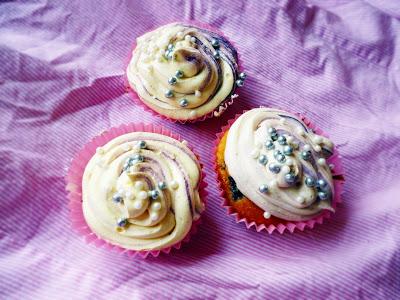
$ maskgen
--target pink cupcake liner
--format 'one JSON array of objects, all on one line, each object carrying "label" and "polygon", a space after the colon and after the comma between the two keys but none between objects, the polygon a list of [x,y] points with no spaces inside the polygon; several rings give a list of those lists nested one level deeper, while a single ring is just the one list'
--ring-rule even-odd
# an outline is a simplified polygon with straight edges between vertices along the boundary
[{"label": "pink cupcake liner", "polygon": [[[126,92],[130,94],[132,99],[134,103],[142,107],[146,111],[150,113],[155,116],[160,117],[161,119],[176,123],[184,124],[187,123],[193,123],[201,121],[214,117],[214,113],[219,113],[218,117],[222,115],[226,111],[228,107],[232,105],[237,97],[233,98],[227,98],[222,102],[212,111],[200,117],[192,119],[185,120],[175,119],[160,114],[145,104],[140,98],[139,94],[130,86],[126,72],[128,65],[132,58],[132,53],[136,46],[136,42],[133,42],[128,58],[124,65],[125,66],[124,70],[125,74],[124,79],[124,84]],[[176,21],[184,24],[194,26],[211,31],[221,36],[230,42],[237,51],[236,44],[229,39],[219,30],[208,24],[191,20],[193,21]],[[244,72],[243,63],[241,58],[241,54],[237,50],[238,59],[238,72]],[[167,22],[169,23],[162,24],[149,30],[150,31],[154,30],[159,27],[169,24],[174,22]],[[239,95],[240,88],[236,88],[234,94]],[[219,108],[223,106],[222,112],[219,112]]]},{"label": "pink cupcake liner", "polygon": [[[329,219],[333,214],[331,211],[325,210],[319,215],[309,220],[296,222],[292,221],[288,221],[284,223],[266,225],[248,221],[246,218],[241,218],[232,206],[230,206],[228,198],[219,179],[217,159],[217,148],[221,139],[225,133],[240,116],[248,110],[244,110],[241,114],[236,114],[234,118],[228,121],[227,125],[223,126],[220,132],[216,134],[217,138],[214,144],[214,168],[217,174],[218,179],[219,195],[224,199],[222,205],[227,210],[227,214],[233,216],[237,223],[244,223],[247,229],[254,227],[257,232],[264,230],[271,234],[276,230],[281,234],[282,234],[286,231],[293,233],[296,229],[303,232],[306,227],[312,229],[317,224],[322,224],[325,219]],[[332,174],[334,177],[334,182],[335,195],[332,204],[333,208],[336,209],[337,205],[342,202],[341,197],[343,192],[344,176],[344,170],[342,166],[341,156],[339,154],[335,146],[333,155],[327,160],[328,164],[333,164]],[[312,121],[298,113],[295,113],[305,124],[317,134],[327,137],[329,136],[316,126]],[[340,177],[340,179],[335,179],[335,177]]]},{"label": "pink cupcake liner", "polygon": [[[146,125],[142,123],[130,123],[114,127],[102,132],[101,134],[95,137],[80,150],[74,157],[68,170],[65,178],[68,195],[71,225],[74,230],[83,237],[87,243],[92,243],[97,247],[102,247],[122,253],[126,253],[130,256],[138,256],[145,258],[150,255],[156,257],[161,253],[169,254],[172,248],[180,249],[183,243],[188,242],[191,236],[197,232],[197,227],[201,222],[201,218],[193,222],[189,233],[179,242],[169,247],[160,250],[138,251],[126,249],[117,245],[112,244],[98,236],[90,229],[84,217],[82,209],[82,177],[86,166],[89,161],[96,152],[97,147],[102,146],[114,138],[127,133],[139,131],[142,132],[148,132],[160,134],[173,138],[179,141],[183,140],[179,134],[172,133],[171,131],[163,127],[157,126],[153,124]],[[204,180],[206,176],[203,170],[203,164],[200,163],[201,169],[201,180],[199,186],[199,194],[205,206],[206,204],[206,198],[208,194],[206,190],[207,184]],[[200,162],[199,156],[194,152],[192,147],[188,146],[194,154]]]}]

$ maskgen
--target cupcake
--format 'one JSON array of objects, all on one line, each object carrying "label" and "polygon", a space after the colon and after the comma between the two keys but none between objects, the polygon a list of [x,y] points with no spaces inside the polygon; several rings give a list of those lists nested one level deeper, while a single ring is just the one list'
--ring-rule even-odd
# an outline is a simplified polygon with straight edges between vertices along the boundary
[{"label": "cupcake", "polygon": [[235,215],[238,221],[244,221],[248,227],[256,226],[257,230],[267,229],[270,233],[276,229],[282,232],[287,229],[292,232],[296,228],[303,230],[305,226],[313,227],[316,222],[320,222],[334,211],[337,203],[340,199],[341,185],[343,181],[339,158],[332,142],[304,118],[284,111],[267,108],[258,108],[245,112],[220,133],[216,146],[216,169],[222,194],[225,200],[224,205],[228,207],[230,213]]},{"label": "cupcake", "polygon": [[160,250],[168,253],[172,246],[179,247],[181,242],[188,237],[190,232],[197,223],[204,208],[205,185],[202,181],[202,169],[197,157],[188,147],[184,141],[182,142],[166,130],[151,126],[131,124],[112,129],[97,137],[80,152],[72,163],[67,178],[69,194],[71,201],[72,219],[78,231],[85,234],[91,240],[103,241],[122,250],[131,250],[135,252],[150,252],[158,254]]},{"label": "cupcake", "polygon": [[201,120],[213,116],[218,116],[231,104],[236,96],[235,91],[236,87],[242,87],[247,74],[239,71],[238,56],[237,52],[230,42],[222,35],[213,31],[195,26],[178,23],[173,23],[158,28],[139,37],[126,71],[129,87],[136,91],[142,103],[158,114],[169,120],[183,122]]}]

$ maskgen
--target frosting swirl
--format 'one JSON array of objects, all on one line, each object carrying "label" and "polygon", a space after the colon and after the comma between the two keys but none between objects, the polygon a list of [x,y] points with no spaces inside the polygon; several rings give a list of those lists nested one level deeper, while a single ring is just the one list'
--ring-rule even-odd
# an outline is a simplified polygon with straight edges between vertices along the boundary
[{"label": "frosting swirl", "polygon": [[113,244],[121,246],[127,249],[140,250],[158,250],[175,244],[183,239],[189,231],[192,225],[192,221],[198,219],[204,207],[199,195],[198,189],[201,178],[201,169],[196,157],[185,144],[164,135],[146,132],[134,132],[117,137],[98,149],[86,167],[83,177],[83,210],[85,219],[94,233]]},{"label": "frosting swirl", "polygon": [[239,190],[249,199],[266,212],[263,217],[268,218],[272,215],[279,218],[290,221],[298,221],[307,220],[317,215],[324,209],[333,210],[332,201],[334,194],[334,187],[331,171],[326,159],[333,154],[333,143],[325,137],[316,134],[310,129],[296,116],[283,111],[265,108],[251,109],[239,117],[229,129],[224,156],[226,166],[230,175],[234,180]]},{"label": "frosting swirl", "polygon": [[143,102],[158,113],[174,119],[183,120],[195,119],[213,112],[217,116],[223,111],[235,96],[234,91],[236,86],[242,86],[246,75],[238,72],[238,63],[237,52],[225,38],[213,32],[203,29],[178,23],[172,23],[145,34],[137,39],[137,44],[127,69],[127,75],[130,86],[135,89]]}]

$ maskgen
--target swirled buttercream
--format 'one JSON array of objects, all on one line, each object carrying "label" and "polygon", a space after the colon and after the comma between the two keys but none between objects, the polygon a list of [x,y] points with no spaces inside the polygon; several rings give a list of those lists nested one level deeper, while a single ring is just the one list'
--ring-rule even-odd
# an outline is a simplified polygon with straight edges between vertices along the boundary
[{"label": "swirled buttercream", "polygon": [[295,115],[283,111],[265,108],[258,108],[246,112],[237,119],[229,129],[224,156],[225,163],[230,175],[234,180],[238,190],[265,212],[263,217],[268,218],[272,215],[279,218],[290,221],[298,221],[307,220],[319,214],[324,209],[332,210],[332,200],[335,192],[330,168],[327,162],[328,157],[333,154],[333,143],[325,137],[316,134],[302,121]]},{"label": "swirled buttercream", "polygon": [[82,184],[83,211],[85,219],[92,231],[101,238],[127,249],[138,250],[159,250],[174,245],[183,239],[188,233],[192,225],[192,221],[198,219],[204,207],[198,191],[201,178],[201,170],[197,158],[186,145],[170,137],[159,134],[144,132],[133,132],[119,136],[98,149],[85,168]]},{"label": "swirled buttercream", "polygon": [[127,68],[127,75],[130,86],[137,92],[141,100],[153,110],[172,119],[183,120],[196,119],[211,113],[218,115],[227,108],[227,103],[231,104],[236,86],[242,86],[246,75],[238,72],[238,61],[237,52],[228,40],[217,34],[207,30],[196,27],[178,23],[172,23],[145,34],[137,39],[137,43],[130,62]]}]

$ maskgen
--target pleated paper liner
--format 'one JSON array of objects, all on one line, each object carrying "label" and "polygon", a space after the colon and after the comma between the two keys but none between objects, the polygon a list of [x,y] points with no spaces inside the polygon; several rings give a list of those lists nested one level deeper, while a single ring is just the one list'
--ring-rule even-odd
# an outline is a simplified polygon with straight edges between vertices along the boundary
[{"label": "pleated paper liner", "polygon": [[[333,213],[327,210],[323,210],[318,216],[306,221],[288,221],[274,217],[273,216],[264,223],[269,221],[268,225],[250,221],[241,215],[230,203],[229,197],[224,186],[223,176],[220,172],[221,165],[218,161],[217,153],[218,151],[218,147],[225,134],[231,126],[242,114],[237,114],[234,118],[229,120],[227,125],[223,126],[221,130],[217,135],[214,147],[214,156],[215,154],[214,168],[217,174],[218,181],[219,193],[223,200],[222,206],[226,208],[228,214],[234,217],[237,223],[244,223],[247,229],[254,228],[259,232],[264,230],[271,234],[275,231],[277,231],[282,234],[286,231],[292,233],[296,230],[303,231],[307,228],[313,229],[316,224],[322,224],[326,219],[330,218]],[[333,155],[327,160],[328,164],[333,166],[332,171],[334,188],[335,192],[332,206],[336,210],[337,205],[341,202],[341,196],[343,191],[344,177],[344,171],[342,165],[341,158],[335,146]],[[322,130],[316,127],[314,123],[307,118],[299,114],[296,114],[306,125],[316,133],[323,136],[328,137]],[[253,204],[255,209],[260,209]]]},{"label": "pleated paper liner", "polygon": [[[68,193],[70,216],[72,228],[79,234],[84,237],[85,241],[93,244],[98,247],[101,247],[134,256],[145,258],[150,255],[156,257],[161,253],[170,253],[172,248],[180,249],[183,243],[189,241],[192,235],[196,233],[198,225],[201,223],[201,218],[193,222],[189,233],[180,241],[173,245],[160,250],[153,250],[137,251],[124,248],[118,245],[114,245],[98,236],[92,231],[86,222],[83,214],[82,205],[82,178],[86,165],[95,153],[97,148],[102,146],[113,139],[124,134],[134,132],[148,132],[160,134],[182,141],[181,135],[173,133],[167,129],[153,124],[147,125],[140,123],[130,123],[111,128],[107,130],[95,137],[80,150],[73,159],[65,177],[66,183],[66,189]],[[199,194],[204,204],[206,204],[206,198],[208,194],[206,190],[207,184],[204,179],[206,175],[203,170],[203,165],[200,163],[202,171],[201,176],[201,181],[199,187]],[[192,147],[188,146],[196,156],[199,160],[199,156],[193,151]]]},{"label": "pleated paper liner", "polygon": [[[176,123],[180,123],[183,124],[188,123],[192,123],[205,120],[214,117],[218,117],[228,109],[228,107],[232,105],[237,97],[239,96],[240,88],[236,88],[235,93],[233,94],[239,95],[235,97],[230,96],[223,101],[212,111],[204,115],[191,119],[175,119],[161,114],[151,108],[142,101],[140,95],[130,86],[126,72],[132,57],[133,52],[136,47],[136,42],[134,42],[127,60],[124,65],[125,67],[125,73],[124,80],[125,90],[130,94],[132,99],[134,103],[142,107],[145,111],[149,112],[153,115],[161,118],[161,119]],[[215,33],[219,35],[231,43],[232,46],[237,50],[236,44],[228,38],[219,30],[215,28],[210,25],[195,21],[184,21],[182,22],[178,22],[186,25],[198,27],[202,29],[208,30]],[[244,72],[243,68],[243,64],[240,53],[237,52],[238,60],[238,72]],[[170,23],[166,23],[149,30],[149,32],[159,27]]]}]

